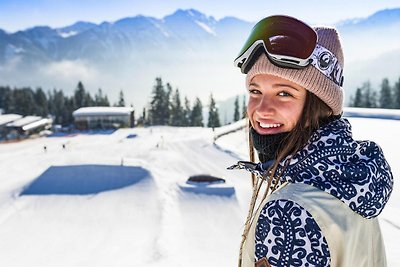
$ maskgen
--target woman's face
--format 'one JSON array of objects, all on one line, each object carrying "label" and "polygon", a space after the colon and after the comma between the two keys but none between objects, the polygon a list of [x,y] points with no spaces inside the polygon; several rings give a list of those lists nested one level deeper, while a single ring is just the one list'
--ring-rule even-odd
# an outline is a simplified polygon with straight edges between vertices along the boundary
[{"label": "woman's face", "polygon": [[306,89],[295,83],[279,77],[267,74],[258,74],[250,81],[249,90],[249,100],[247,108],[248,115],[252,126],[259,134],[266,135],[292,131],[299,119],[306,99]]}]

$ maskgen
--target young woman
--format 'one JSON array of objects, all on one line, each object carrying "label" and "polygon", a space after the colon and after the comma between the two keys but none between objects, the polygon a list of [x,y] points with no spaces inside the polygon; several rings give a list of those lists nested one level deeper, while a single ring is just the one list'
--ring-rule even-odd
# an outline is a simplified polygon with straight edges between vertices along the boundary
[{"label": "young woman", "polygon": [[[234,64],[246,75],[246,86],[250,95],[247,111],[250,123],[249,136],[251,162],[240,162],[230,168],[246,169],[253,174],[253,195],[241,245],[239,265],[244,267],[253,266],[386,266],[385,251],[377,219],[388,200],[392,191],[393,179],[390,168],[379,146],[374,141],[353,141],[350,123],[342,117],[343,97],[343,54],[338,34],[335,29],[326,27],[312,28],[295,18],[284,16],[270,16],[257,23]],[[253,145],[257,152],[260,163],[254,164]]]}]

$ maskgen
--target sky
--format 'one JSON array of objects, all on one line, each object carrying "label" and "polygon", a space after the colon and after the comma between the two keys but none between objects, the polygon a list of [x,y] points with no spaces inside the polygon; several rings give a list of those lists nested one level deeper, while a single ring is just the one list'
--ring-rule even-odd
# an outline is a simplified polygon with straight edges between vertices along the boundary
[{"label": "sky", "polygon": [[366,17],[379,10],[390,8],[400,7],[399,0],[337,0],[333,1],[307,0],[300,1],[296,0],[249,0],[245,1],[233,0],[168,0],[88,0],[0,0],[0,28],[9,32],[13,32],[40,25],[47,25],[51,27],[59,27],[71,25],[77,21],[87,21],[97,23],[105,21],[112,22],[121,18],[139,15],[151,16],[157,18],[161,18],[172,13],[179,8],[184,9],[193,8],[217,19],[227,16],[233,16],[248,21],[255,22],[264,17],[273,14],[285,14],[297,17],[309,23],[328,24],[333,24],[345,19],[351,18]]}]

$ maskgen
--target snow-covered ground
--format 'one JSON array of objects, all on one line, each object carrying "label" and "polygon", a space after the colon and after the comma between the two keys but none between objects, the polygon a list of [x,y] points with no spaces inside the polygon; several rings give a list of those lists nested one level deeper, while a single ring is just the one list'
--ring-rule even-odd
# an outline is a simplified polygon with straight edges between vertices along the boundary
[{"label": "snow-covered ground", "polygon": [[[16,143],[0,144],[0,266],[25,267],[70,266],[200,266],[235,266],[237,262],[238,248],[250,197],[250,176],[243,171],[229,171],[225,168],[241,159],[247,159],[247,136],[244,130],[225,135],[212,144],[214,136],[225,130],[219,129],[191,128],[152,127],[144,128],[122,129],[108,135],[83,135],[41,138]],[[358,118],[351,118],[356,139],[372,139],[382,146],[396,179],[400,174],[399,160],[400,138],[400,121]],[[380,217],[387,253],[389,266],[400,266],[398,254],[400,247],[400,193],[396,185],[390,201]],[[179,185],[184,184],[189,175],[208,174],[225,178],[228,185],[235,188],[235,196],[195,194],[181,191]]]}]

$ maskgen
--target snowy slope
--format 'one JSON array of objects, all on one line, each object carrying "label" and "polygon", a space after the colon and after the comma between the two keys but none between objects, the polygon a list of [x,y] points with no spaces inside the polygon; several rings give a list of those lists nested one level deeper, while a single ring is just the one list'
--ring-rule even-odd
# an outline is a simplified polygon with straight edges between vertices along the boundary
[{"label": "snowy slope", "polygon": [[[247,151],[246,132],[243,130],[221,137],[214,146],[212,129],[194,128],[153,127],[149,128],[123,129],[108,135],[80,135],[65,137],[39,138],[18,143],[0,144],[0,266],[175,266],[235,266],[240,239],[250,194],[250,176],[240,171],[229,171],[225,168],[239,159],[246,159]],[[355,137],[361,139],[373,139],[381,145],[396,177],[400,176],[400,169],[396,164],[399,157],[397,151],[400,146],[397,136],[400,131],[400,121],[358,118],[351,119]],[[400,266],[400,261],[396,255],[400,247],[397,242],[400,238],[400,194],[396,187],[391,199],[381,217],[381,224],[386,244],[389,266]],[[225,178],[228,184],[235,186],[235,197],[230,197],[194,194],[180,191],[177,183],[184,183],[189,176],[194,174],[210,174]],[[34,180],[42,182],[42,187],[53,190],[51,181],[61,181],[71,187],[70,194],[20,195]],[[130,176],[125,171],[128,166],[134,175],[138,169],[143,170],[141,179],[120,189],[112,190],[113,183],[106,177],[117,172],[121,177]],[[80,187],[96,189],[99,184],[104,187],[95,194],[81,194]],[[98,178],[84,181],[85,173]],[[125,138],[135,133],[134,138]],[[222,129],[216,129],[216,133],[220,133]]]}]

